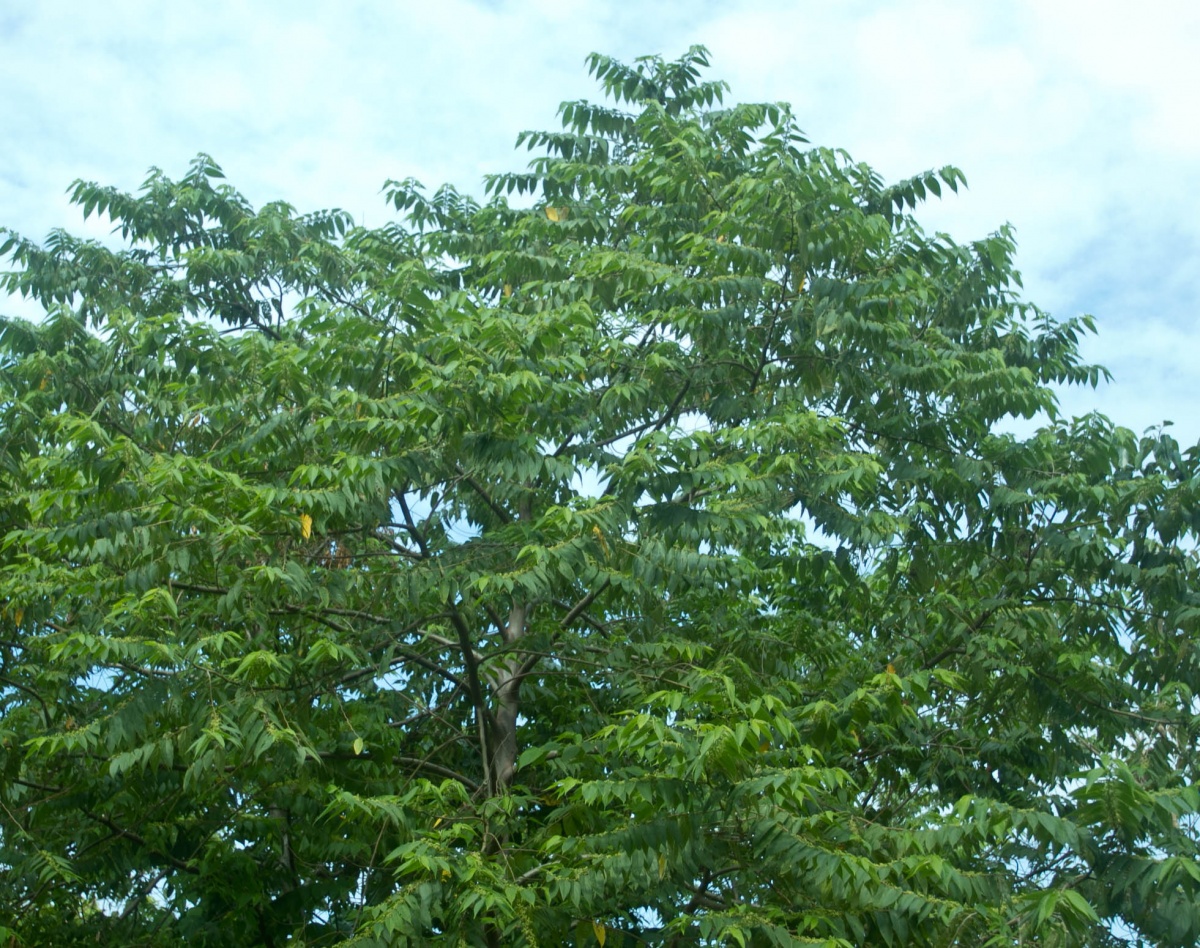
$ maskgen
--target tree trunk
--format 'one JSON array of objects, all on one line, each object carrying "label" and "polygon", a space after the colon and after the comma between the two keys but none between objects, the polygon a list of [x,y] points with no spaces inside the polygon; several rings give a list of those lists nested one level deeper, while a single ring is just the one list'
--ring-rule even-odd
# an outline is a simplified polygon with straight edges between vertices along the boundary
[{"label": "tree trunk", "polygon": [[[502,793],[511,785],[515,772],[517,753],[517,720],[520,708],[520,691],[523,661],[518,653],[499,663],[491,683],[494,696],[493,730],[489,771],[491,776],[490,791],[494,794]],[[528,619],[529,607],[523,603],[512,607],[503,635],[506,645],[514,645],[524,636]]]}]

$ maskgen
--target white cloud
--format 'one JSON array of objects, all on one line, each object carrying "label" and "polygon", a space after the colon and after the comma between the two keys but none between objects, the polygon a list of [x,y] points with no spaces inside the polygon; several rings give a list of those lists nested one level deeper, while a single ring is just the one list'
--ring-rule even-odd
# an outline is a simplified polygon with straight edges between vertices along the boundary
[{"label": "white cloud", "polygon": [[592,0],[507,2],[371,3],[106,2],[43,0],[0,14],[0,123],[10,134],[0,161],[0,221],[36,237],[54,225],[87,231],[61,194],[75,176],[136,188],[151,163],[177,175],[198,150],[209,151],[256,204],[281,196],[304,209],[339,205],[375,224],[389,217],[378,191],[385,178],[413,175],[433,186],[448,180],[477,192],[482,174],[521,166],[528,157],[510,152],[517,130],[552,126],[558,101],[597,94],[581,63],[593,48],[627,59],[651,51],[673,56],[697,41],[714,50],[714,76],[729,79],[736,99],[790,100],[814,142],[845,147],[892,177],[951,162],[966,170],[972,189],[924,210],[922,219],[961,238],[983,235],[1007,220],[1016,224],[1029,296],[1064,317],[1087,309],[1098,316],[1103,334],[1087,348],[1112,366],[1119,384],[1066,399],[1069,406],[1098,404],[1115,417],[1174,417],[1187,440],[1200,438],[1189,353],[1200,350],[1195,310],[1200,288],[1194,253],[1200,241],[1200,128],[1193,115],[1200,89],[1200,9],[1185,3],[1032,2],[975,5],[947,0],[876,2],[760,2],[621,4]]}]

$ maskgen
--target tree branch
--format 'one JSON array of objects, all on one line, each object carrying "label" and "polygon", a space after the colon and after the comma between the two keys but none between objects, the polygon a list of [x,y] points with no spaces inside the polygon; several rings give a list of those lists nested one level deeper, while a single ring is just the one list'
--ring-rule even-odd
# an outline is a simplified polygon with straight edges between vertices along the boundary
[{"label": "tree branch", "polygon": [[513,519],[511,515],[491,497],[484,486],[472,475],[465,471],[461,464],[456,464],[456,470],[462,479],[472,488],[503,523],[511,523]]},{"label": "tree branch", "polygon": [[150,853],[170,863],[175,868],[197,876],[201,871],[187,862],[153,847],[142,837],[138,834],[122,827],[109,818],[81,807],[81,812],[90,819],[101,824],[114,833],[117,838],[123,837],[144,848]]}]

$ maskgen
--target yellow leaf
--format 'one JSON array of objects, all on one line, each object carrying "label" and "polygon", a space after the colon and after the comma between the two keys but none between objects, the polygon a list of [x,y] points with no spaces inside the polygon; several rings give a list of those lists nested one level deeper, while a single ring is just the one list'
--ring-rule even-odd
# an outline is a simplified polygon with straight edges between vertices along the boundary
[{"label": "yellow leaf", "polygon": [[609,549],[603,534],[598,525],[594,525],[592,529],[593,534],[600,544],[603,551],[606,556],[609,555]]},{"label": "yellow leaf", "polygon": [[23,609],[18,607],[15,611],[14,616],[15,625],[20,626],[22,622],[23,618]]},{"label": "yellow leaf", "polygon": [[443,822],[443,817],[438,817],[432,827],[435,829]]},{"label": "yellow leaf", "polygon": [[565,206],[559,207],[546,206],[545,211],[547,218],[553,222],[561,222],[566,220],[569,214],[569,208]]},{"label": "yellow leaf", "polygon": [[311,535],[312,531],[312,518],[309,514],[305,513],[300,516],[301,535],[304,539],[308,539]]},{"label": "yellow leaf", "polygon": [[511,284],[506,283],[503,287],[503,294],[504,298],[508,298],[512,296],[513,290]]},{"label": "yellow leaf", "polygon": [[593,919],[592,926],[596,939],[601,946],[605,945],[606,935],[606,930],[604,924]]},{"label": "yellow leaf", "polygon": [[353,743],[353,748],[355,755],[361,755],[364,749],[365,744],[361,737],[356,737]]},{"label": "yellow leaf", "polygon": [[441,877],[442,881],[447,881],[451,878],[451,874],[449,870],[443,869],[441,873]]},{"label": "yellow leaf", "polygon": [[661,881],[665,877],[667,866],[667,858],[665,854],[660,853],[658,857],[658,876]]}]

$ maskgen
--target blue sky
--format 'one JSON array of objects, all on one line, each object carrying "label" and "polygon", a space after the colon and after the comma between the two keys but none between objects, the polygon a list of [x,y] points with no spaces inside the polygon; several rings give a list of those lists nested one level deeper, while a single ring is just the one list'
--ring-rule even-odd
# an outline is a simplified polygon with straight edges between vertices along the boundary
[{"label": "blue sky", "polygon": [[[1179,2],[1118,3],[1063,0],[992,2],[826,0],[690,2],[444,0],[363,3],[89,0],[0,1],[0,196],[0,223],[38,239],[54,226],[103,237],[103,224],[84,224],[63,193],[77,176],[136,189],[151,164],[177,176],[198,151],[210,152],[255,204],[281,197],[303,210],[339,206],[373,226],[391,218],[379,192],[385,178],[414,176],[432,186],[448,181],[478,192],[483,173],[520,167],[527,158],[511,151],[519,129],[553,127],[559,101],[597,95],[582,62],[593,49],[626,59],[653,51],[672,57],[697,42],[712,50],[712,76],[728,80],[734,99],[790,101],[813,143],[845,148],[892,179],[951,162],[966,171],[971,189],[921,211],[926,226],[969,240],[1008,221],[1016,226],[1028,298],[1061,317],[1091,312],[1101,333],[1085,345],[1086,356],[1110,367],[1118,381],[1100,390],[1064,393],[1063,406],[1076,414],[1096,407],[1136,431],[1170,418],[1181,441],[1200,441],[1196,357],[1200,349],[1200,120],[1200,4]],[[28,308],[9,300],[0,311],[25,314]]]}]

